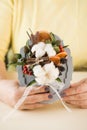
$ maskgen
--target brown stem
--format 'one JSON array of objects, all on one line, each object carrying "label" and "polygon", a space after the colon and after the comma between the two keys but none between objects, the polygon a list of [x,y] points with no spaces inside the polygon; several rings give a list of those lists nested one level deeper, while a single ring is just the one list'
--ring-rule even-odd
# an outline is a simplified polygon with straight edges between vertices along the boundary
[{"label": "brown stem", "polygon": [[37,62],[41,60],[43,60],[43,62],[48,62],[49,61],[49,57],[42,57],[42,58],[37,60],[36,58],[28,58],[26,61],[27,64],[31,64]]}]

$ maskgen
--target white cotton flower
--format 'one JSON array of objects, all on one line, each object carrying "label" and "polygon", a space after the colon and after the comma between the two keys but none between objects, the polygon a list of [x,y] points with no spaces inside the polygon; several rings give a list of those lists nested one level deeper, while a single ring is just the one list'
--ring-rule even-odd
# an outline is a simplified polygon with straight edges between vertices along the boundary
[{"label": "white cotton flower", "polygon": [[45,85],[47,80],[46,79],[45,75],[44,77],[39,77],[35,78],[36,82],[40,85]]},{"label": "white cotton flower", "polygon": [[34,51],[37,58],[38,58],[42,57],[45,53],[44,47],[45,49],[45,43],[43,42],[39,42],[39,43],[34,45],[31,50],[33,54]]},{"label": "white cotton flower", "polygon": [[40,58],[41,57],[47,52],[48,56],[50,57],[51,56],[55,56],[56,54],[56,52],[50,43],[48,44],[43,43],[45,42],[39,42],[39,43],[34,45],[31,50],[33,54],[34,51],[35,53],[36,58]]},{"label": "white cotton flower", "polygon": [[34,75],[37,77],[44,76],[45,74],[45,73],[42,67],[40,66],[42,65],[36,65],[33,69]]},{"label": "white cotton flower", "polygon": [[55,56],[56,54],[56,53],[53,47],[52,48],[52,44],[46,44],[45,49],[45,50],[50,58],[50,56]]},{"label": "white cotton flower", "polygon": [[53,62],[50,63],[43,66],[45,67],[43,67],[47,75],[49,80],[52,79],[50,80],[54,80],[58,78],[59,72],[58,68],[56,68]]},{"label": "white cotton flower", "polygon": [[36,51],[36,58],[38,58],[42,57],[45,53],[45,51],[41,49],[40,49]]},{"label": "white cotton flower", "polygon": [[39,42],[39,43],[34,45],[31,50],[33,52],[37,51],[37,49],[42,48],[40,49],[44,49],[45,45],[45,43],[43,42]]},{"label": "white cotton flower", "polygon": [[39,84],[45,85],[43,84],[45,84],[54,82],[58,77],[59,76],[59,72],[58,67],[57,69],[52,61],[51,63],[47,64],[46,64],[42,67],[39,65],[35,66],[33,69],[34,74],[36,78],[35,79],[38,83]]}]

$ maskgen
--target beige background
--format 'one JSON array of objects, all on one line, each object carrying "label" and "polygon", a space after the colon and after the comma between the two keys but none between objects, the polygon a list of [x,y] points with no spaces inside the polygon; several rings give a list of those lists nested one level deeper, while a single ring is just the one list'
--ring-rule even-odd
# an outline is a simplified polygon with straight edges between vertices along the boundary
[{"label": "beige background", "polygon": [[[42,0],[0,0],[0,44],[2,44],[0,47],[0,59],[2,59],[3,60],[8,48],[10,41],[12,45],[11,51],[15,53],[19,52],[21,47],[24,46],[28,38],[28,37],[26,33],[29,27],[34,32],[42,30],[46,30],[49,32],[53,31],[52,32],[56,34],[64,41],[65,45],[69,45],[70,50],[71,49],[73,60],[74,67],[78,69],[78,68],[82,70],[83,69],[87,70],[87,56],[86,58],[87,52],[87,0],[45,0],[45,2]],[[9,60],[11,60],[12,54],[13,53],[9,53]]]},{"label": "beige background", "polygon": [[[62,103],[56,103],[54,104],[41,109],[30,111],[16,111],[12,117],[8,120],[5,122],[0,124],[0,130],[25,130],[57,130],[87,130],[87,109],[82,109],[74,108],[70,106],[72,113],[68,113],[65,109],[61,104]],[[0,120],[2,123],[2,118],[12,110],[14,110],[13,109],[6,105],[2,103],[0,103]],[[83,78],[87,77],[87,72],[74,72],[73,77],[73,81],[77,81]]]}]

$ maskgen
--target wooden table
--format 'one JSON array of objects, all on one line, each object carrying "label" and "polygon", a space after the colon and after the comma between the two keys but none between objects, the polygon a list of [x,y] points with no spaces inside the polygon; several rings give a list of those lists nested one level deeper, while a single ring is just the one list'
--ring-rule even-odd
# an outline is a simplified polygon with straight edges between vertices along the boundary
[{"label": "wooden table", "polygon": [[[87,109],[81,109],[75,108],[70,106],[70,107],[72,110],[71,114],[70,112],[69,114],[61,104],[60,102],[46,107],[44,108],[39,109],[31,111],[16,111],[10,119],[3,123],[2,122],[3,117],[7,114],[13,109],[6,105],[0,102],[0,119],[1,123],[0,126],[0,130],[87,130]],[[83,78],[87,77],[87,72],[74,72],[73,74],[73,78],[72,82],[77,81]],[[14,77],[15,79],[15,74],[14,76],[10,76],[13,74],[9,72],[8,77],[12,78]],[[17,79],[17,76],[16,77]]]}]

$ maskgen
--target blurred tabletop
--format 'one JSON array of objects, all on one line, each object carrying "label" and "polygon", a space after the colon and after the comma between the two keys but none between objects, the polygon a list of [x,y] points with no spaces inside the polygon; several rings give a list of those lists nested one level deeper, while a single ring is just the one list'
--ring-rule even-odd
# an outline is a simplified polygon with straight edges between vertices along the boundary
[{"label": "blurred tabletop", "polygon": [[[62,106],[60,102],[56,103],[53,104],[44,108],[42,108],[30,111],[21,111],[17,110],[9,119],[4,122],[3,121],[4,117],[11,111],[14,109],[5,104],[0,102],[0,130],[33,130],[68,130],[87,130],[87,109],[81,109],[70,106],[68,107],[70,107],[72,111],[71,113],[67,112],[63,106]],[[79,80],[84,78],[87,77],[87,72],[74,72],[73,75],[72,82],[79,81]],[[10,79],[16,78],[17,80],[17,74],[14,74],[10,72],[8,74],[8,78],[12,78]]]}]

